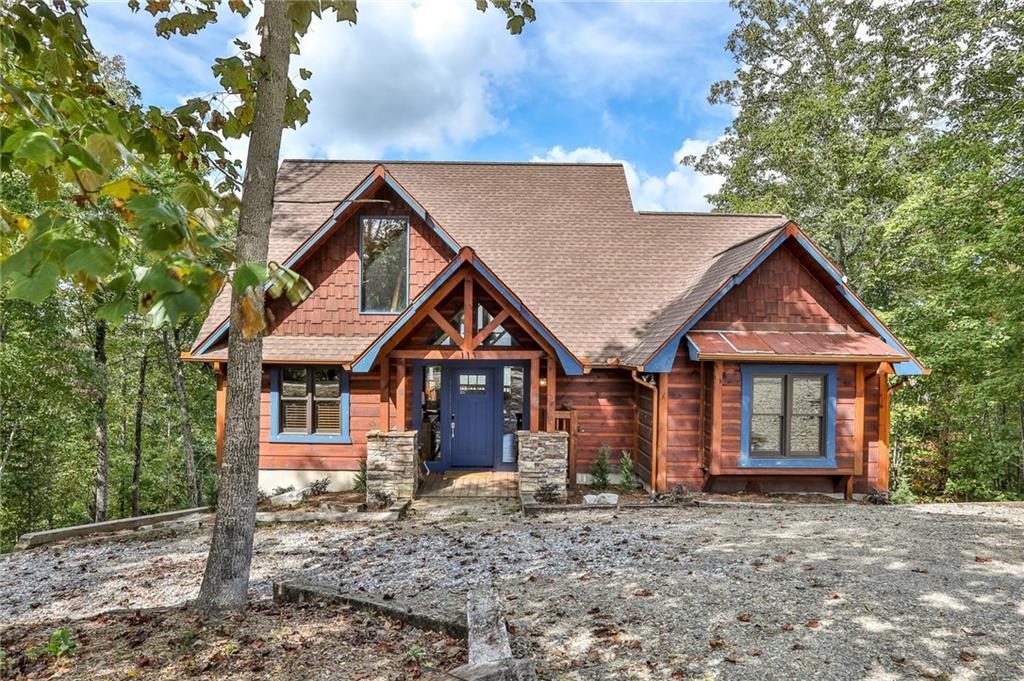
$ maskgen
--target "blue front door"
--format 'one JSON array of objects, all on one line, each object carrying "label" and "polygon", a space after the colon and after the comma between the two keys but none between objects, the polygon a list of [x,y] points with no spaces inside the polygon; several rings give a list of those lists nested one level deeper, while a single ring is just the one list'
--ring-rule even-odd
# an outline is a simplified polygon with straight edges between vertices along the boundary
[{"label": "blue front door", "polygon": [[493,367],[481,368],[453,368],[448,372],[449,408],[448,412],[449,422],[441,427],[450,439],[450,461],[452,467],[493,467],[495,460],[495,453],[498,445],[497,414],[496,400],[501,396],[501,387],[495,383],[496,372]]}]

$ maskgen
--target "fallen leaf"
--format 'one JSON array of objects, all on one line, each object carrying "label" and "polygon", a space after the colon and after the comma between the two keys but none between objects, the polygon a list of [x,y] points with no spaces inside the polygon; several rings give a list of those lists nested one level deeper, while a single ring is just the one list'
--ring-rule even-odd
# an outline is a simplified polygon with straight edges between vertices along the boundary
[{"label": "fallen leaf", "polygon": [[969,650],[960,650],[959,656],[962,661],[969,662],[973,662],[977,660],[977,656]]},{"label": "fallen leaf", "polygon": [[737,618],[738,621],[743,622],[750,622],[752,618],[752,615],[744,613],[745,614],[740,614]]},{"label": "fallen leaf", "polygon": [[709,641],[709,646],[713,648],[718,648],[724,646],[726,642],[720,638],[716,638]]},{"label": "fallen leaf", "polygon": [[817,628],[820,626],[820,622],[817,620],[808,620],[810,621],[806,622],[805,626],[809,628]]},{"label": "fallen leaf", "polygon": [[992,562],[993,558],[989,556],[988,557],[976,556],[975,555],[975,559],[974,559],[976,563],[988,563]]},{"label": "fallen leaf", "polygon": [[779,555],[773,557],[773,561],[777,562],[778,563],[784,563],[787,561],[786,560],[785,556]]},{"label": "fallen leaf", "polygon": [[841,597],[841,595],[837,592],[831,592],[828,596],[830,597],[829,598],[834,600],[842,598]]},{"label": "fallen leaf", "polygon": [[633,592],[633,596],[638,597],[648,597],[653,595],[652,592],[645,588]]},{"label": "fallen leaf", "polygon": [[799,643],[797,643],[792,646],[792,650],[803,650],[804,646]]},{"label": "fallen leaf", "polygon": [[794,625],[787,623],[786,623],[782,625],[782,630],[787,631],[791,631],[794,629]]},{"label": "fallen leaf", "polygon": [[923,574],[928,574],[929,572],[928,568],[912,568],[912,572]]}]

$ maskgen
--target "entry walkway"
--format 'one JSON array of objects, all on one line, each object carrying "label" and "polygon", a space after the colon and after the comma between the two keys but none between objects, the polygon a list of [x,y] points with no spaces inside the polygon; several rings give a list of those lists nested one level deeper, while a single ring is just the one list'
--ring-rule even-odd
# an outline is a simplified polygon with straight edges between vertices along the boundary
[{"label": "entry walkway", "polygon": [[516,498],[518,494],[518,475],[513,472],[479,471],[463,472],[450,471],[442,473],[431,473],[419,486],[418,497],[475,497],[498,498]]}]

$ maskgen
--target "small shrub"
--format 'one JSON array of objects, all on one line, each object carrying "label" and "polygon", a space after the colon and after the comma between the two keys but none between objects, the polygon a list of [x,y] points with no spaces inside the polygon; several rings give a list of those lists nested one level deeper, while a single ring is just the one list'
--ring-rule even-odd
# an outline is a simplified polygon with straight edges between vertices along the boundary
[{"label": "small shrub", "polygon": [[286,487],[275,487],[272,491],[271,496],[276,496],[290,492],[294,491],[294,485],[290,485]]},{"label": "small shrub", "polygon": [[696,494],[682,484],[677,484],[671,491],[664,496],[664,498],[671,503],[688,503],[692,501]]},{"label": "small shrub", "polygon": [[303,499],[307,499],[323,495],[327,493],[330,483],[330,478],[323,478],[314,481],[303,491],[302,495]]},{"label": "small shrub", "polygon": [[366,506],[368,510],[383,510],[389,508],[394,502],[394,497],[390,494],[378,490],[370,493],[368,495]]},{"label": "small shrub", "polygon": [[78,646],[77,642],[73,639],[69,629],[63,627],[55,630],[51,635],[45,652],[50,656],[55,658],[59,658],[73,653]]},{"label": "small shrub", "polygon": [[406,651],[405,656],[406,659],[414,661],[420,661],[426,656],[427,652],[425,648],[418,644],[414,644]]},{"label": "small shrub", "polygon": [[620,480],[618,486],[619,492],[624,495],[629,494],[636,490],[637,486],[637,480],[634,471],[634,465],[629,451],[623,450],[621,454],[619,469]]},{"label": "small shrub", "polygon": [[554,503],[561,500],[560,488],[558,484],[549,482],[541,484],[534,494],[534,498],[541,503]]},{"label": "small shrub", "polygon": [[906,478],[901,478],[898,482],[894,491],[891,493],[890,500],[892,504],[913,504],[918,502],[917,496],[911,488],[909,483]]},{"label": "small shrub", "polygon": [[365,460],[361,460],[355,477],[355,484],[354,489],[356,492],[365,493],[367,489],[367,465]]},{"label": "small shrub", "polygon": [[590,467],[589,472],[591,476],[591,485],[594,489],[601,490],[607,489],[609,485],[609,477],[610,473],[608,460],[609,458],[610,450],[607,445],[602,445],[598,452],[597,458]]}]

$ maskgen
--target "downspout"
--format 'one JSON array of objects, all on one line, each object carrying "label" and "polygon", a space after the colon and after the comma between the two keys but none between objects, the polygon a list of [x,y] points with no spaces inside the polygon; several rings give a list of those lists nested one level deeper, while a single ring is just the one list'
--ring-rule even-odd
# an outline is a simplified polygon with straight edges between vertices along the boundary
[{"label": "downspout", "polygon": [[651,497],[653,502],[656,496],[657,474],[658,438],[658,425],[657,421],[659,410],[657,385],[640,377],[638,369],[634,368],[631,374],[633,379],[636,383],[649,389],[652,391],[652,411],[651,446],[650,483]]}]

